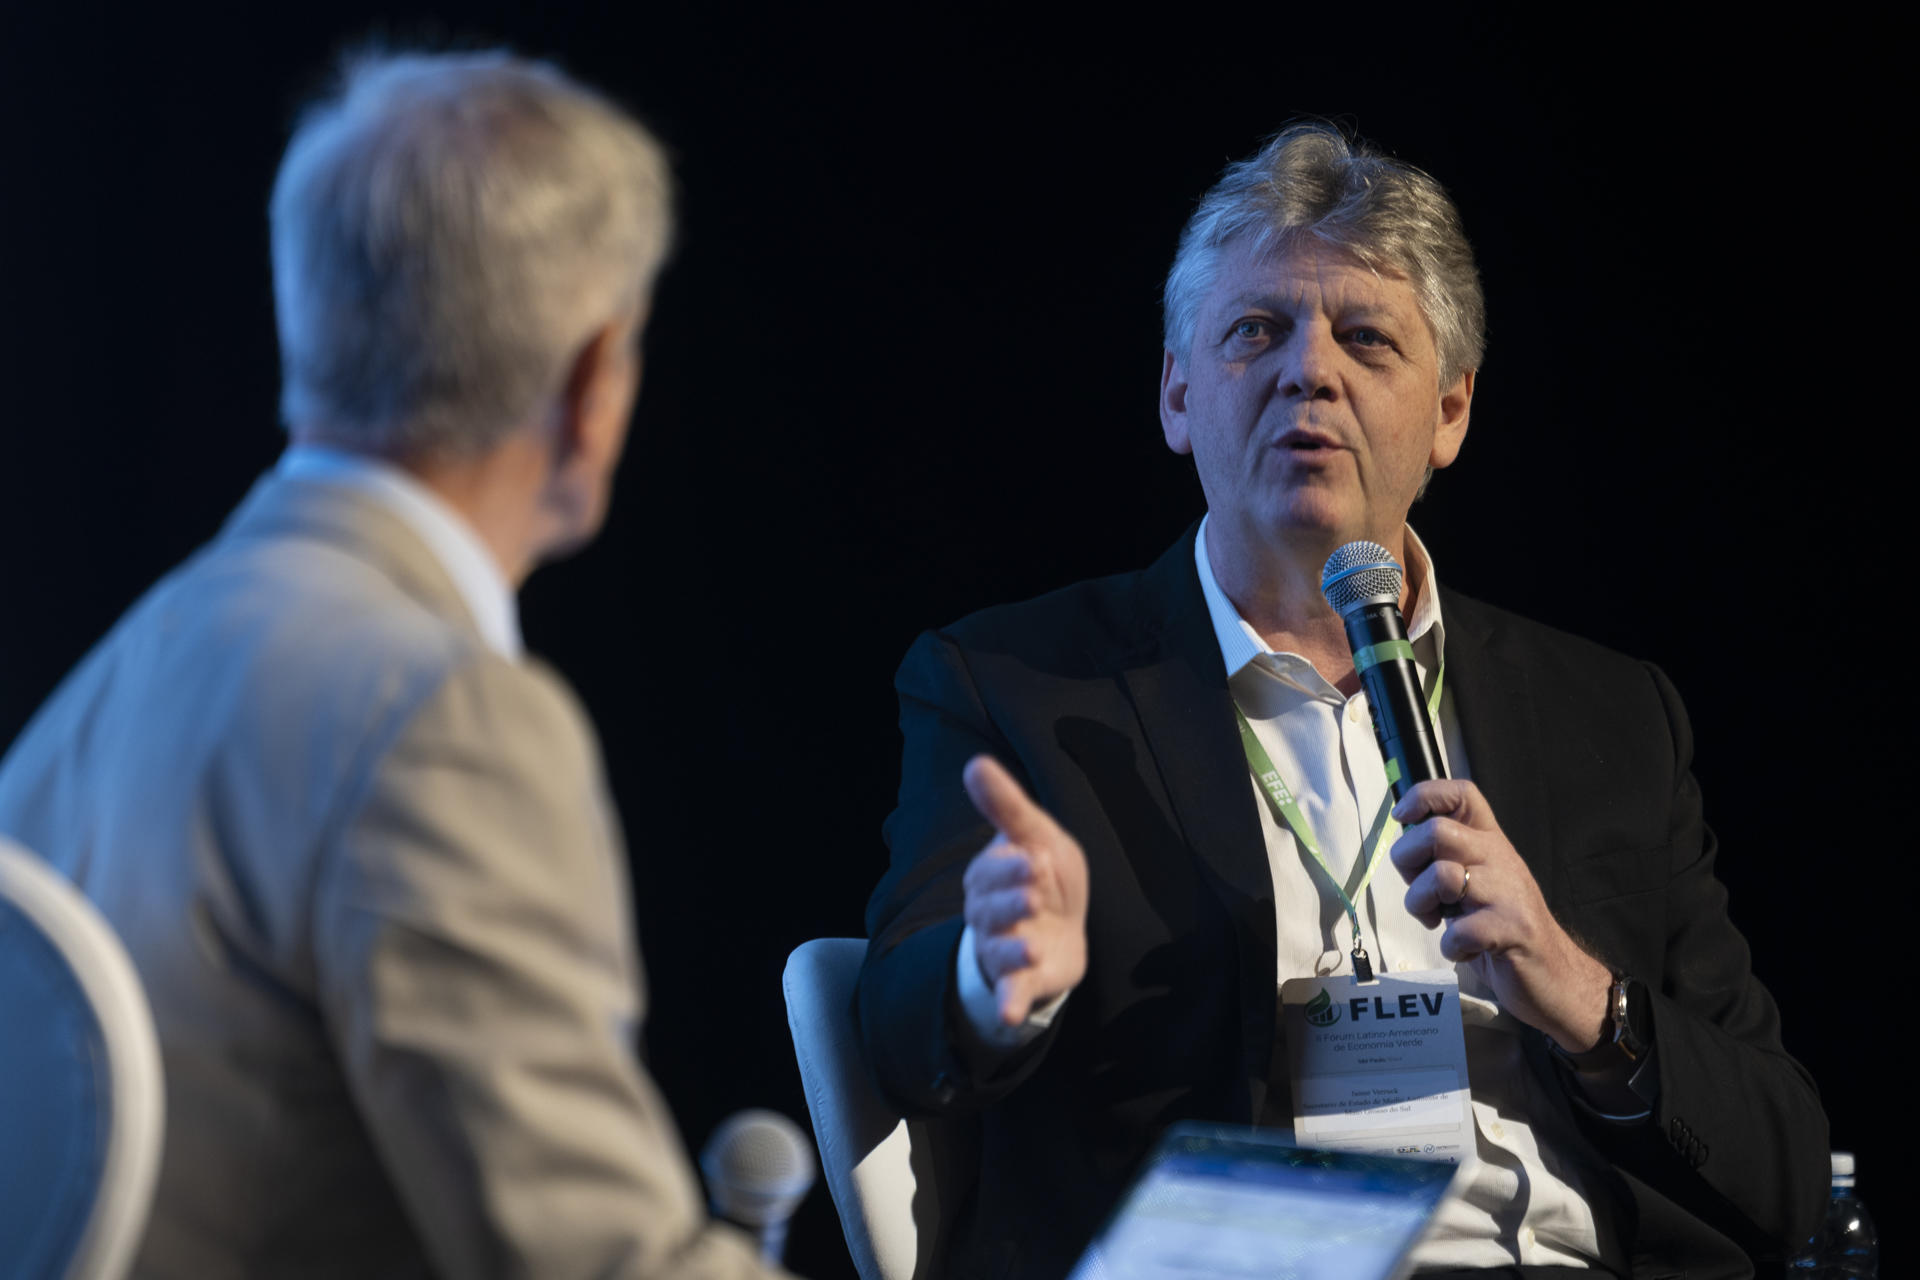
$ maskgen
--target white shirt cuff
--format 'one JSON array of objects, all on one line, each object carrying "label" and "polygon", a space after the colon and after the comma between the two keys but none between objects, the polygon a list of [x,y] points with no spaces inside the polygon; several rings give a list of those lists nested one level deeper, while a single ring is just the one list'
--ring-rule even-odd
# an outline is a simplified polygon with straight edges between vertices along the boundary
[{"label": "white shirt cuff", "polygon": [[1016,1049],[1039,1037],[1051,1024],[1070,993],[1062,993],[1033,1008],[1024,1022],[1010,1028],[1000,1021],[997,999],[980,969],[977,956],[974,929],[969,925],[964,929],[957,953],[957,991],[970,1025],[983,1042],[990,1046],[1005,1050]]}]

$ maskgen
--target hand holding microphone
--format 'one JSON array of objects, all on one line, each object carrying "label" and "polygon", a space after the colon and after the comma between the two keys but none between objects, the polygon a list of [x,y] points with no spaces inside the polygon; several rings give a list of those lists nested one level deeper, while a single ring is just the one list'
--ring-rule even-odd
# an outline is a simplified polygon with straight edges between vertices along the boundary
[{"label": "hand holding microphone", "polygon": [[1596,1044],[1604,1021],[1609,971],[1580,947],[1555,920],[1527,864],[1503,833],[1485,797],[1472,782],[1448,780],[1398,604],[1403,571],[1380,544],[1356,540],[1337,549],[1322,571],[1322,590],[1330,606],[1342,617],[1397,804],[1392,815],[1407,828],[1390,852],[1395,866],[1407,883],[1406,909],[1430,929],[1445,925],[1440,950],[1449,961],[1470,963],[1508,1013],[1547,1033],[1572,1053]]}]

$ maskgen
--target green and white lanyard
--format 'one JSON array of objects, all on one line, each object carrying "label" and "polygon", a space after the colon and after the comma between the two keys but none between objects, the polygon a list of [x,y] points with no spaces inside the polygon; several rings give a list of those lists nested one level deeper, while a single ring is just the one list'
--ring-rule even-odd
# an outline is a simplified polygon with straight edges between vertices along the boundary
[{"label": "green and white lanyard", "polygon": [[[1277,819],[1290,830],[1298,844],[1311,855],[1348,914],[1353,936],[1352,956],[1356,981],[1372,981],[1373,969],[1363,943],[1357,900],[1363,895],[1381,857],[1397,838],[1402,828],[1389,816],[1395,800],[1390,784],[1345,887],[1335,877],[1293,793],[1254,734],[1251,725],[1236,703],[1236,717],[1246,759],[1254,776]],[[1445,663],[1437,671],[1427,703],[1428,715],[1437,726]],[[1385,762],[1391,778],[1394,762]]]}]

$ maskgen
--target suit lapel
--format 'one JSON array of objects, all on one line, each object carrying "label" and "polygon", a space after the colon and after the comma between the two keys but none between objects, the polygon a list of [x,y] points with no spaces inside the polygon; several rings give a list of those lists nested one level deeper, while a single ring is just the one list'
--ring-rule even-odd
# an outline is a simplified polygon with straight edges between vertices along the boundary
[{"label": "suit lapel", "polygon": [[1525,667],[1509,654],[1495,615],[1476,601],[1449,593],[1443,604],[1447,630],[1447,675],[1473,780],[1487,799],[1504,833],[1527,863],[1551,904],[1561,899],[1557,875],[1559,860],[1552,857],[1552,830],[1543,741]]},{"label": "suit lapel", "polygon": [[1272,878],[1236,729],[1222,660],[1194,564],[1194,530],[1190,532],[1142,576],[1139,615],[1149,622],[1141,650],[1126,663],[1122,675],[1183,836],[1220,886],[1233,921],[1242,972],[1242,1024],[1248,1122],[1261,1112],[1274,1032],[1274,980],[1277,964]]}]

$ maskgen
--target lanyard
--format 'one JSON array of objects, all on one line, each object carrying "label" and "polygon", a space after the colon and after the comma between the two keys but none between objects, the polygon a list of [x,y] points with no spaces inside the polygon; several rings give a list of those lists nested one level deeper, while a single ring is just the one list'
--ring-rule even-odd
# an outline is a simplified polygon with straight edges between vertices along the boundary
[{"label": "lanyard", "polygon": [[[1236,703],[1236,717],[1245,755],[1255,779],[1276,816],[1290,830],[1298,844],[1309,853],[1345,909],[1352,927],[1355,976],[1360,982],[1372,979],[1372,968],[1363,944],[1357,901],[1363,895],[1383,854],[1398,837],[1402,828],[1390,816],[1394,798],[1390,784],[1370,828],[1348,882],[1344,887],[1335,877],[1293,793],[1254,734],[1250,724]],[[1444,662],[1436,672],[1427,707],[1430,719],[1437,723],[1444,672]]]}]

